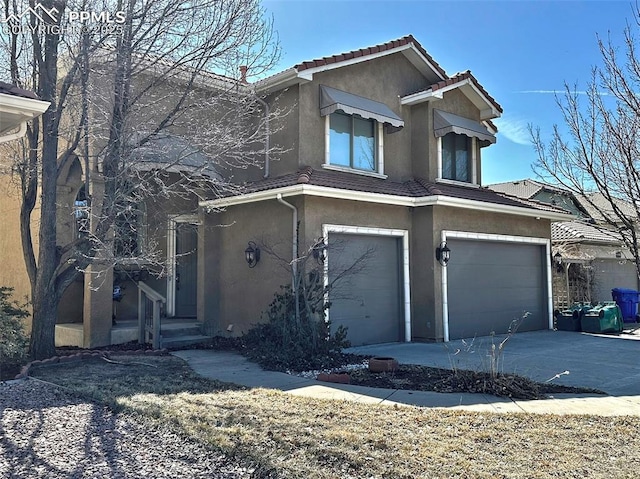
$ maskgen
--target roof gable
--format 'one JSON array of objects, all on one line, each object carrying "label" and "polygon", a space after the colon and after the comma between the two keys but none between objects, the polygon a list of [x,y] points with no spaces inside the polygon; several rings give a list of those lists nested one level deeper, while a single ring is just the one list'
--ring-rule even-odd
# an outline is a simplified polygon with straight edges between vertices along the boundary
[{"label": "roof gable", "polygon": [[401,104],[406,105],[414,105],[422,102],[443,99],[444,93],[458,88],[480,111],[482,120],[485,120],[498,117],[502,114],[503,110],[501,106],[484,88],[472,74],[468,69],[466,72],[459,73],[435,83],[425,89],[406,95],[401,98]]},{"label": "roof gable", "polygon": [[408,35],[399,39],[373,46],[350,51],[335,55],[323,57],[299,63],[288,69],[254,83],[255,88],[260,91],[272,91],[290,86],[300,82],[311,81],[315,73],[334,69],[401,52],[413,65],[419,71],[430,81],[438,82],[449,78],[444,70],[428,53],[412,35]]}]

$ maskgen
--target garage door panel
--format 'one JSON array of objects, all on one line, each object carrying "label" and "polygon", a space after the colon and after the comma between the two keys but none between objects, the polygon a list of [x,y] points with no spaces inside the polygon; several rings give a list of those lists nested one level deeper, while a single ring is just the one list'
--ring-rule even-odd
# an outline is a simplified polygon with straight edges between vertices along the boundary
[{"label": "garage door panel", "polygon": [[370,253],[357,273],[348,275],[330,295],[331,306],[329,312],[333,331],[340,325],[348,328],[348,338],[353,345],[400,341],[403,328],[400,313],[401,298],[400,293],[400,260],[399,240],[395,237],[340,234],[329,234],[329,254],[328,265],[330,282],[334,280],[341,272],[351,267],[366,251]]},{"label": "garage door panel", "polygon": [[448,244],[452,251],[452,258],[447,267],[449,330],[450,339],[488,335],[493,331],[497,334],[506,333],[514,319],[522,317],[525,311],[531,313],[518,330],[530,330],[545,329],[548,325],[545,296],[546,292],[544,249],[541,245],[450,239]]}]

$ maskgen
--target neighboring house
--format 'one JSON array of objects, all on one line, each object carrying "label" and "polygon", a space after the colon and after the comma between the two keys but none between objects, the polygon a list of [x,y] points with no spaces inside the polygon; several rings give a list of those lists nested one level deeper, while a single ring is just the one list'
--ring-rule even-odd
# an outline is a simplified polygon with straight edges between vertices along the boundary
[{"label": "neighboring house", "polygon": [[[87,272],[62,300],[60,321],[76,323],[56,326],[57,343],[93,347],[137,338],[135,325],[123,332],[123,325],[137,316],[140,278],[166,299],[166,315],[178,321],[194,317],[207,335],[239,335],[257,323],[281,285],[291,283],[291,273],[282,264],[293,261],[314,244],[327,246],[322,271],[328,284],[366,251],[369,257],[339,290],[328,291],[329,318],[333,326],[348,326],[348,337],[354,345],[397,341],[430,340],[439,341],[507,332],[513,320],[529,313],[520,331],[552,328],[551,222],[572,219],[562,207],[501,194],[482,187],[482,151],[496,141],[496,126],[490,121],[502,115],[502,108],[469,71],[449,76],[411,35],[391,42],[301,63],[251,85],[238,80],[237,90],[262,97],[271,111],[281,109],[290,112],[266,139],[272,145],[279,145],[283,152],[275,157],[265,154],[263,166],[217,173],[239,184],[237,193],[209,194],[199,201],[194,197],[162,208],[149,204],[145,211],[157,229],[127,243],[136,247],[151,239],[161,246],[167,259],[166,270],[156,280],[143,269],[115,275],[126,296],[117,307],[117,325],[112,327],[112,284],[102,276],[104,287],[93,287]],[[70,165],[60,203],[69,210],[69,223],[82,209],[82,165]],[[172,137],[162,137],[162,148],[141,152],[141,165],[171,164]],[[244,254],[253,247],[262,249],[260,260],[249,267]],[[451,252],[448,264],[435,258],[444,250]],[[59,234],[71,235],[73,224],[59,230]]]},{"label": "neighboring house", "polygon": [[[2,252],[0,272],[0,286],[8,286],[14,288],[14,299],[23,302],[25,298],[30,296],[30,286],[21,252],[20,226],[19,222],[20,198],[19,184],[11,174],[12,160],[6,157],[10,154],[9,149],[2,148],[0,152],[0,215],[2,222],[0,229],[0,252]],[[49,107],[49,103],[41,101],[34,93],[4,82],[0,82],[0,142],[11,148],[13,142],[26,134],[27,122],[41,115]]]},{"label": "neighboring house", "polygon": [[[530,179],[488,185],[495,191],[521,198],[560,206],[575,215],[575,220],[553,223],[552,228],[553,255],[556,266],[554,270],[554,304],[556,308],[562,308],[578,301],[595,302],[612,301],[611,290],[616,287],[638,289],[638,277],[631,253],[626,249],[620,236],[604,218],[592,204],[598,205],[601,211],[607,211],[606,202],[600,193],[594,193],[586,197],[575,195],[568,191]],[[621,204],[622,208],[630,208],[630,205]]]}]

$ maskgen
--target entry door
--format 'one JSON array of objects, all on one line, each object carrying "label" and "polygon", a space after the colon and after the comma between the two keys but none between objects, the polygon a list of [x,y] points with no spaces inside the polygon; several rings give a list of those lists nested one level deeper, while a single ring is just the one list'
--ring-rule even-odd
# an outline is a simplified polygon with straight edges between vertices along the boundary
[{"label": "entry door", "polygon": [[190,223],[178,222],[176,226],[175,236],[176,240],[176,253],[175,258],[176,264],[175,269],[176,273],[175,282],[175,315],[179,317],[188,318],[196,317],[197,311],[197,245],[198,241],[197,230],[197,226]]}]

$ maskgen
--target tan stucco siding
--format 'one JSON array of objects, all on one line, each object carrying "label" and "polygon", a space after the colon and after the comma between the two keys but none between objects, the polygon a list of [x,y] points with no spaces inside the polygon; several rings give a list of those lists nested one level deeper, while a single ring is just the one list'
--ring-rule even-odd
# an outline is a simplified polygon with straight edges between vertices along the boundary
[{"label": "tan stucco siding", "polygon": [[[229,335],[228,327],[233,324],[231,334],[239,334],[260,321],[261,313],[266,309],[281,285],[290,284],[291,278],[286,266],[292,257],[292,235],[293,231],[292,210],[274,200],[230,207],[225,212],[205,214],[202,229],[202,247],[200,251],[201,265],[204,265],[199,277],[201,290],[202,305],[200,312],[208,329],[215,334]],[[249,241],[255,241],[261,248],[261,260],[254,268],[249,268],[245,260],[245,250]],[[276,255],[269,254],[268,248],[273,249]],[[291,203],[295,203],[295,199],[288,199]]]},{"label": "tan stucco siding", "polygon": [[[0,229],[0,250],[2,254],[2,264],[0,268],[0,286],[8,286],[14,288],[14,299],[22,302],[31,296],[31,289],[22,252],[20,229],[20,210],[21,200],[17,180],[6,174],[0,174],[0,218],[2,218],[2,225]],[[33,227],[34,239],[37,243],[37,231]],[[35,210],[34,217],[38,217],[39,210]]]}]

